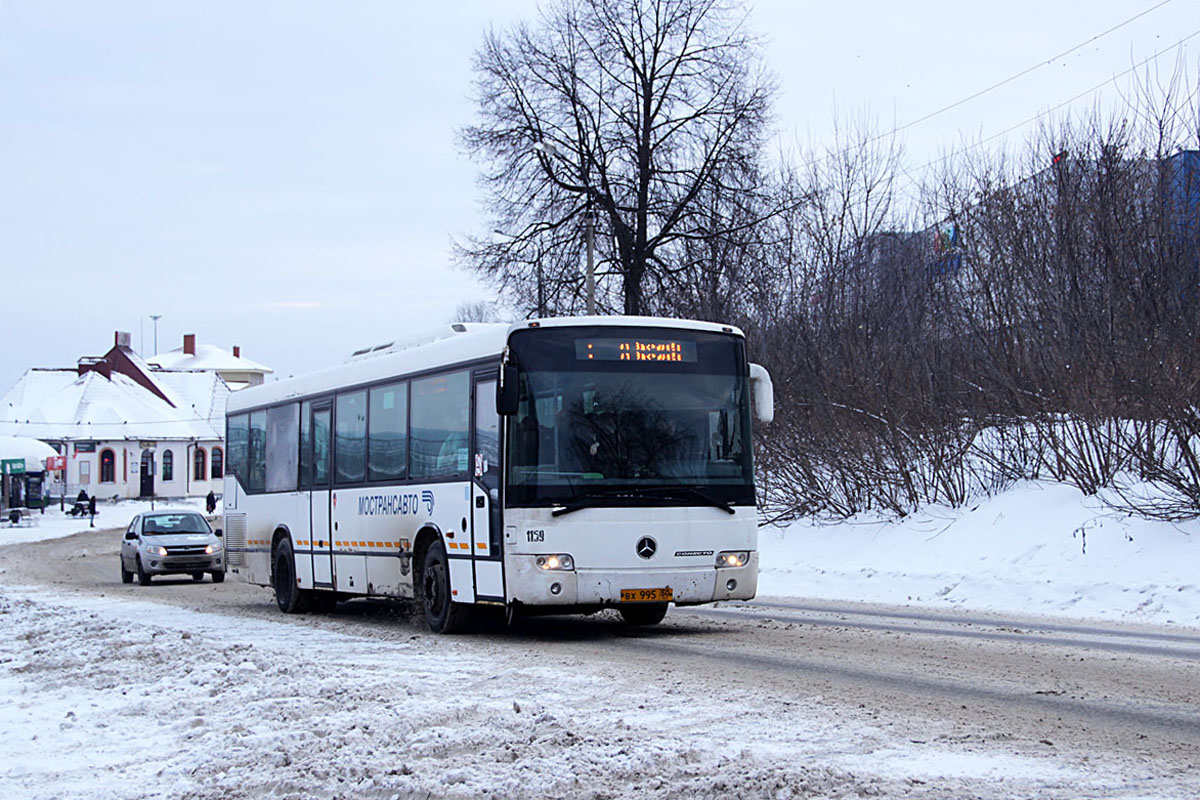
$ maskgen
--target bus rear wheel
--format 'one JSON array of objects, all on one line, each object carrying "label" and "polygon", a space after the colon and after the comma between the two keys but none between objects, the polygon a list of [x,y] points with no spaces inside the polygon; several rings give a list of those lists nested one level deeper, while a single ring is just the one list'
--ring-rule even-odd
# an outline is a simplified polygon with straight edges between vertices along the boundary
[{"label": "bus rear wheel", "polygon": [[655,625],[662,621],[668,610],[668,603],[647,603],[645,604],[633,604],[619,606],[618,610],[625,622],[630,625],[639,626]]},{"label": "bus rear wheel", "polygon": [[307,595],[297,586],[295,571],[295,563],[292,546],[290,540],[285,538],[281,540],[275,552],[273,576],[273,581],[277,605],[284,614],[302,613],[307,610]]},{"label": "bus rear wheel", "polygon": [[445,546],[439,539],[432,543],[424,556],[419,583],[421,603],[426,621],[431,631],[435,633],[448,634],[461,630],[466,620],[467,612],[463,605],[452,602],[448,565]]}]

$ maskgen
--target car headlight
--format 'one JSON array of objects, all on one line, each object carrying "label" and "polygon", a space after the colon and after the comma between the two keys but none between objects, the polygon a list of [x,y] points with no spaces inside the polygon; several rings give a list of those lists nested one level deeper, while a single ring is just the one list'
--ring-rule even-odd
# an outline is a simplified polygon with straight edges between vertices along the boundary
[{"label": "car headlight", "polygon": [[165,556],[169,553],[166,548],[161,546],[157,546],[151,545],[146,548],[147,552],[151,555],[161,556]]},{"label": "car headlight", "polygon": [[211,544],[206,547],[205,554],[211,554],[222,551],[222,546],[219,544]]},{"label": "car headlight", "polygon": [[540,569],[547,570],[574,570],[574,565],[572,556],[568,554],[552,554],[537,556],[535,562]]},{"label": "car headlight", "polygon": [[750,555],[749,551],[727,551],[719,553],[716,557],[716,568],[729,567],[740,567],[744,566],[748,563]]}]

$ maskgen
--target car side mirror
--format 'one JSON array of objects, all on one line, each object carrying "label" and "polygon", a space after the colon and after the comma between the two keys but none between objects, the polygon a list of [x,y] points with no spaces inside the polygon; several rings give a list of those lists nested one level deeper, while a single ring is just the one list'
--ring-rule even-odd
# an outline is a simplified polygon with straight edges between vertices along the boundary
[{"label": "car side mirror", "polygon": [[131,532],[127,531],[124,537],[127,540],[137,540],[137,532]]},{"label": "car side mirror", "polygon": [[498,416],[511,416],[517,413],[518,405],[518,389],[517,370],[515,366],[506,365],[501,368],[500,380],[497,385],[496,396],[496,409]]},{"label": "car side mirror", "polygon": [[223,538],[223,529],[219,528],[218,528],[214,530],[215,537],[216,536],[220,538]]}]

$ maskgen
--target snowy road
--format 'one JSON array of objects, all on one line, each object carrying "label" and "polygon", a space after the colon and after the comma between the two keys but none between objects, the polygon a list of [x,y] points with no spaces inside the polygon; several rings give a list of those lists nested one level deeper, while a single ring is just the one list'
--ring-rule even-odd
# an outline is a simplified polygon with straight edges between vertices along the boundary
[{"label": "snowy road", "polygon": [[115,531],[0,547],[0,695],[0,796],[7,797],[632,797],[1195,797],[1200,769],[1200,634],[1186,629],[1080,623],[783,600],[672,612],[657,630],[630,630],[611,616],[531,619],[512,632],[495,625],[461,637],[431,637],[395,606],[348,602],[329,616],[283,617],[262,588],[166,579],[150,587],[123,586],[118,579]]}]

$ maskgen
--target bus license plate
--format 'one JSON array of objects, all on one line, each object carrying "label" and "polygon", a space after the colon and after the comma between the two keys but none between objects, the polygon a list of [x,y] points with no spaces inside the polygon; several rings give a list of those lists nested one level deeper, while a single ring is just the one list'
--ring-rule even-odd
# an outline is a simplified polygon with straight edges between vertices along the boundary
[{"label": "bus license plate", "polygon": [[624,589],[620,591],[620,602],[668,602],[673,600],[673,591],[671,587],[666,587],[662,588],[636,589]]}]

